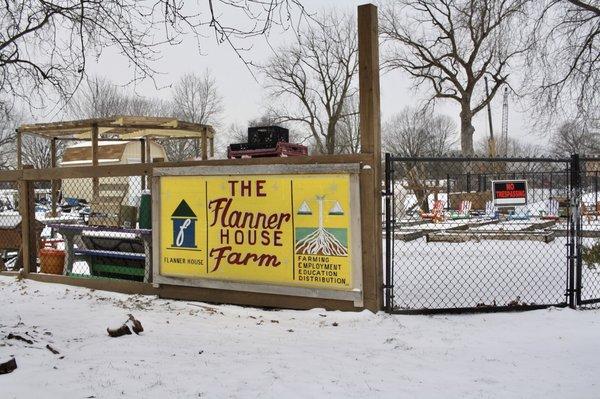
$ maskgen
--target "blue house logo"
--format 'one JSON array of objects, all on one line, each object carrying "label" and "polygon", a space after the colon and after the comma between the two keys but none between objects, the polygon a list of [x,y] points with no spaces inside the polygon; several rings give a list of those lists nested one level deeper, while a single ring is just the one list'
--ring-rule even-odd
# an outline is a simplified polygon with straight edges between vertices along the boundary
[{"label": "blue house logo", "polygon": [[195,228],[195,224],[197,220],[197,217],[185,200],[182,200],[171,216],[171,218],[173,225],[173,239],[172,248],[196,248]]}]

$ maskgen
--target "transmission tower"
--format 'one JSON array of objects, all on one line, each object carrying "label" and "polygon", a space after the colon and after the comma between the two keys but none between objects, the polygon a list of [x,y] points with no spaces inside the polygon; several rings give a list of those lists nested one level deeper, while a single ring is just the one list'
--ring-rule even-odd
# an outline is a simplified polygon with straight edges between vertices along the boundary
[{"label": "transmission tower", "polygon": [[508,154],[508,87],[505,87],[503,98],[502,119],[502,125],[501,138],[504,149],[504,156],[506,157]]}]

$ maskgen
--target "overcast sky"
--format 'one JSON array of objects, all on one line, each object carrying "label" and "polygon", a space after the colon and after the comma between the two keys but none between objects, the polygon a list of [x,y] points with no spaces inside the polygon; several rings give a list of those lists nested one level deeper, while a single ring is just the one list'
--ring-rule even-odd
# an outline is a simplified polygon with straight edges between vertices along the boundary
[{"label": "overcast sky", "polygon": [[[213,36],[208,36],[201,41],[202,53],[199,53],[195,39],[187,38],[180,46],[164,48],[161,60],[156,64],[157,69],[164,73],[157,78],[159,86],[169,86],[185,73],[209,69],[217,80],[220,92],[224,99],[225,111],[219,131],[223,131],[232,123],[237,123],[245,127],[248,120],[258,117],[262,112],[261,105],[265,103],[265,93],[262,87],[262,77],[256,73],[256,80],[228,44],[217,44]],[[381,75],[381,93],[382,121],[407,105],[415,105],[424,98],[424,92],[412,91],[410,79],[400,71],[394,71]],[[114,54],[108,49],[97,63],[91,62],[90,72],[105,76],[117,83],[125,83],[131,78],[131,71],[125,59]],[[252,49],[243,54],[246,58],[255,62],[265,61],[272,52],[267,40],[273,48],[287,40],[293,40],[292,32],[283,32],[275,27],[268,38],[258,38],[243,45],[252,45]],[[348,0],[304,0],[303,3],[310,12],[318,13],[324,9],[333,7],[356,15],[356,7],[366,1]],[[529,128],[524,122],[526,118],[516,111],[516,106],[512,103],[509,121],[509,135],[531,141],[540,140],[539,136],[527,135]],[[135,90],[141,95],[168,99],[170,95],[169,87],[157,90],[154,84],[148,81],[136,85]],[[501,127],[502,93],[494,99],[492,106],[495,133],[499,134]],[[486,112],[480,112],[474,120],[476,131],[475,143],[483,135],[488,135]],[[458,109],[452,102],[438,102],[435,111],[453,117],[459,127]],[[236,24],[238,16],[232,15],[226,22],[230,25]]]}]

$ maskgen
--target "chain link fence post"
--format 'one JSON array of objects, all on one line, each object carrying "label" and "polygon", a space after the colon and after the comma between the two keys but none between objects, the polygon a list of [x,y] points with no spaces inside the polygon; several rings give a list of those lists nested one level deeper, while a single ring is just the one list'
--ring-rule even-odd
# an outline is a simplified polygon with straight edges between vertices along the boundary
[{"label": "chain link fence post", "polygon": [[570,161],[570,204],[571,206],[569,218],[569,256],[568,287],[567,292],[569,307],[575,309],[580,301],[581,291],[581,194],[581,168],[579,154],[572,154]]}]

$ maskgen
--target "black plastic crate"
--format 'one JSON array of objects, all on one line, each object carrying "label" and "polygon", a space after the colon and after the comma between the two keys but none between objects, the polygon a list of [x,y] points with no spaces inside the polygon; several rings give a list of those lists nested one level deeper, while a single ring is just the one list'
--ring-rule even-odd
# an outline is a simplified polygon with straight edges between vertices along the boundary
[{"label": "black plastic crate", "polygon": [[248,149],[269,148],[275,148],[278,142],[289,142],[289,130],[278,126],[263,126],[261,127],[252,127],[248,128],[248,144],[258,147],[250,148]]}]

